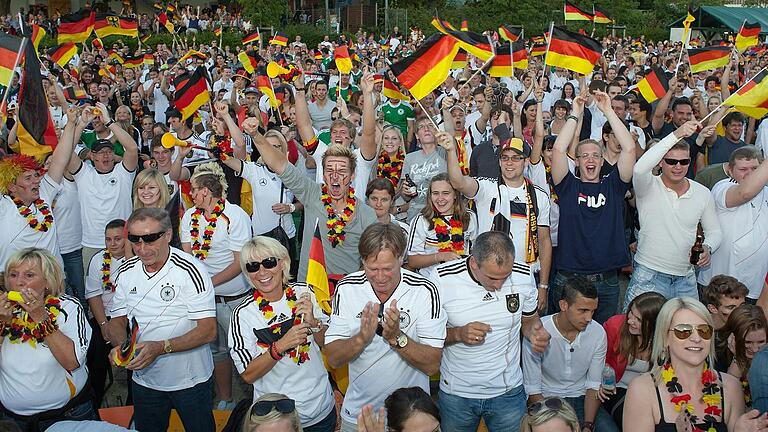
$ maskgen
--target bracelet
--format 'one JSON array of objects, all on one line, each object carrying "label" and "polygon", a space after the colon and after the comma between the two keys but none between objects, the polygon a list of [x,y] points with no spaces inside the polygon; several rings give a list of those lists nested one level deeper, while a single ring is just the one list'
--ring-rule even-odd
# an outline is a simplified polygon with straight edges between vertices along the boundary
[{"label": "bracelet", "polygon": [[107,123],[106,122],[105,127],[109,128],[109,127],[116,122],[114,121],[116,120],[112,119]]},{"label": "bracelet", "polygon": [[279,353],[276,347],[276,343],[274,342],[269,345],[269,353],[272,358],[276,361],[282,360],[283,356],[280,352]]},{"label": "bracelet", "polygon": [[566,121],[572,119],[577,122],[578,122],[579,118],[573,115],[570,115],[566,117]]},{"label": "bracelet", "polygon": [[291,203],[289,203],[289,209],[290,213],[292,213],[296,211],[296,207],[295,204]]},{"label": "bracelet", "polygon": [[52,334],[58,330],[58,326],[50,317],[44,321],[40,322],[38,326],[38,329],[40,333],[38,340],[46,337]]},{"label": "bracelet", "polygon": [[547,290],[549,287],[549,285],[548,284],[540,283],[539,282],[538,287],[539,289],[543,289]]},{"label": "bracelet", "polygon": [[103,322],[99,323],[99,326],[102,327],[106,324],[107,324],[108,320],[104,320]]},{"label": "bracelet", "polygon": [[594,429],[594,423],[592,422],[585,421],[583,424],[583,428],[586,428],[593,432]]}]

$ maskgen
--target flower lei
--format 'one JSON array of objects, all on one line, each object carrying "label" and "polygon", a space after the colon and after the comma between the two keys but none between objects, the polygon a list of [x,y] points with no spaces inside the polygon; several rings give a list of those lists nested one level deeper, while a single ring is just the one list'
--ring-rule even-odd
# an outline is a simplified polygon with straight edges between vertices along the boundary
[{"label": "flower lei", "polygon": [[[297,296],[293,287],[286,285],[283,289],[288,307],[290,308],[293,318],[293,325],[297,325],[301,324],[302,318],[296,314],[296,308]],[[306,342],[295,348],[290,349],[287,353],[292,360],[298,365],[302,364],[309,359],[310,342]],[[259,290],[255,290],[254,294],[254,298],[259,310],[266,320],[271,320],[275,315],[273,307],[270,304],[262,295]],[[282,330],[281,323],[275,323],[269,326],[273,334],[281,334]],[[266,348],[269,345],[259,344]]]},{"label": "flower lei", "polygon": [[13,198],[14,205],[16,205],[20,215],[26,219],[28,225],[37,232],[47,232],[52,226],[54,221],[52,213],[48,205],[41,199],[37,199],[32,203],[37,209],[39,213],[42,217],[42,221],[38,220],[35,214],[34,216],[30,207],[23,204],[21,200],[17,198]]},{"label": "flower lei", "polygon": [[54,332],[57,328],[56,320],[61,310],[60,300],[56,297],[48,296],[45,300],[45,308],[48,313],[48,320],[39,323],[32,321],[30,316],[20,306],[15,305],[13,309],[11,322],[0,328],[0,337],[4,337],[8,334],[10,343],[29,343],[32,347],[36,347],[37,343],[42,343],[46,337]]},{"label": "flower lei", "polygon": [[355,210],[355,195],[354,188],[350,186],[348,192],[345,208],[340,215],[337,214],[332,205],[330,196],[327,187],[324,183],[321,188],[321,199],[325,206],[328,217],[326,224],[328,231],[328,240],[333,248],[342,245],[345,239],[345,229],[346,225],[350,220]]},{"label": "flower lei", "polygon": [[223,212],[225,205],[223,200],[219,199],[214,207],[210,218],[206,218],[207,224],[202,234],[202,243],[200,240],[200,218],[204,210],[198,207],[191,216],[191,226],[190,233],[192,244],[192,252],[195,257],[202,261],[206,259],[211,247],[212,236],[213,236],[218,218]]},{"label": "flower lei", "polygon": [[460,219],[454,214],[450,219],[450,229],[443,216],[437,216],[433,218],[434,229],[437,237],[439,252],[454,252],[460,255],[464,255],[464,244],[463,225]]},{"label": "flower lei", "polygon": [[740,378],[741,385],[743,390],[745,401],[745,405],[748,407],[752,407],[751,403],[752,401],[751,396],[751,392],[749,384],[746,373],[744,373]]},{"label": "flower lei", "polygon": [[391,157],[386,151],[382,151],[378,159],[377,172],[377,176],[389,180],[396,188],[400,178],[404,162],[404,151],[402,147],[397,150],[395,157]]},{"label": "flower lei", "polygon": [[114,292],[115,288],[114,284],[110,281],[111,269],[112,257],[110,251],[105,249],[105,250],[102,256],[103,260],[101,271],[102,279],[102,285],[105,292],[109,291]]},{"label": "flower lei", "polygon": [[694,413],[694,406],[690,404],[691,398],[690,394],[684,393],[682,387],[677,378],[671,363],[667,362],[663,367],[662,376],[668,391],[672,395],[671,400],[675,407],[675,412],[680,412],[684,405],[689,413],[691,414],[690,419],[694,432],[716,432],[714,425],[717,421],[715,416],[722,416],[720,388],[718,382],[716,373],[705,364],[702,374],[701,381],[703,385],[703,393],[702,400],[705,404],[704,415],[704,422],[708,423],[709,427],[705,430],[695,426],[699,419]]}]

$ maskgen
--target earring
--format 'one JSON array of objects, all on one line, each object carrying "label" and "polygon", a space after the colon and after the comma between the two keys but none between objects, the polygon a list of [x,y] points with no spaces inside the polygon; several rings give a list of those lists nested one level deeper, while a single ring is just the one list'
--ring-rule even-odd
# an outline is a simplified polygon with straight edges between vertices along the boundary
[{"label": "earring", "polygon": [[657,361],[658,366],[663,366],[667,361],[667,353],[665,349],[658,358]]}]

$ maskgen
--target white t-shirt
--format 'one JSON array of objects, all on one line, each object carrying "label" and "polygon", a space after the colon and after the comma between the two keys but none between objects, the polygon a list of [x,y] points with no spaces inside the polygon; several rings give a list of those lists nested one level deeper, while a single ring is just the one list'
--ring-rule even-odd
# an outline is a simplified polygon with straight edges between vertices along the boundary
[{"label": "white t-shirt", "polygon": [[[371,342],[349,365],[349,386],[342,405],[341,418],[356,425],[358,415],[364,405],[372,404],[376,410],[383,406],[386,397],[398,388],[418,386],[429,392],[429,377],[408,363],[381,337],[376,335]],[[438,348],[443,348],[446,331],[446,316],[441,306],[439,290],[432,282],[417,274],[402,268],[400,282],[384,305],[387,309],[393,300],[397,300],[397,305],[400,310],[400,328],[412,341]],[[338,283],[333,301],[333,311],[325,340],[326,344],[338,340],[351,338],[360,331],[360,313],[368,302],[381,304],[362,270],[348,275]]]},{"label": "white t-shirt", "polygon": [[[496,179],[478,178],[478,191],[474,197],[467,197],[475,200],[478,216],[479,232],[491,231],[494,217],[500,213],[510,220],[511,233],[515,247],[515,262],[527,265],[525,261],[525,251],[527,250],[528,212],[526,185],[514,188],[498,184]],[[537,226],[542,227],[549,227],[550,205],[548,193],[534,183],[533,188],[536,195],[536,203],[538,207]]]},{"label": "white t-shirt", "polygon": [[[54,214],[54,221],[50,229],[45,232],[37,231],[30,227],[25,217],[21,216],[20,212],[10,196],[4,194],[0,199],[0,220],[3,224],[3,229],[0,229],[0,268],[4,269],[7,262],[14,253],[25,248],[34,247],[45,249],[52,253],[62,265],[57,236],[59,225]],[[39,189],[40,199],[50,206],[56,195],[61,189],[61,185],[54,182],[50,176],[46,175],[41,179]],[[34,215],[38,215],[38,209],[34,204],[28,207]]]},{"label": "white t-shirt", "polygon": [[765,276],[768,271],[768,187],[764,187],[751,201],[735,207],[727,208],[725,202],[727,191],[738,184],[729,178],[720,181],[713,187],[712,192],[723,237],[719,248],[712,253],[710,266],[700,269],[698,281],[706,286],[714,275],[723,274],[733,276],[746,285],[749,290],[748,297],[754,300],[758,299],[763,289]]},{"label": "white t-shirt", "polygon": [[[103,255],[105,250],[101,250],[94,255],[91,259],[88,266],[85,281],[85,298],[88,299],[96,297],[100,295],[104,308],[104,312],[106,316],[110,316],[111,311],[114,305],[113,303],[114,291],[105,287],[102,280],[102,268],[104,263],[104,259]],[[110,281],[115,288],[115,274],[126,258],[119,258],[111,257],[110,272]]]},{"label": "white t-shirt", "polygon": [[[335,406],[335,401],[319,347],[311,335],[308,339],[310,346],[307,360],[299,365],[288,353],[267,373],[253,383],[254,400],[267,393],[282,393],[295,400],[302,425],[306,427],[316,424],[325,418]],[[243,373],[252,360],[261,355],[268,355],[269,344],[280,339],[284,333],[274,334],[270,327],[275,324],[294,320],[284,295],[281,300],[270,303],[276,316],[269,320],[266,319],[251,295],[233,310],[229,332],[229,339],[230,354],[239,373]],[[306,284],[297,283],[292,285],[298,299],[304,292],[310,292],[313,305],[313,315],[322,321],[326,316],[318,305],[315,296]]]},{"label": "white t-shirt", "polygon": [[[429,221],[420,213],[411,222],[408,233],[408,242],[407,255],[427,255],[434,254],[439,252],[437,236],[434,228],[429,230]],[[477,217],[474,212],[468,211],[470,218],[468,229],[463,232],[464,242],[464,251],[463,255],[469,255],[471,252],[472,243],[478,234],[477,223]],[[426,277],[430,275],[432,269],[438,266],[437,264],[431,266],[419,269],[419,273]],[[446,223],[450,230],[450,218]]]},{"label": "white t-shirt", "polygon": [[[370,161],[364,158],[359,149],[354,149],[353,152],[356,157],[356,163],[355,176],[351,185],[355,190],[355,195],[359,200],[366,201],[365,193],[370,174],[377,160],[377,156],[372,157]],[[324,183],[323,174],[322,158],[328,148],[328,144],[318,140],[318,147],[312,155],[316,163],[316,182],[321,184]]]},{"label": "white t-shirt", "polygon": [[468,258],[438,265],[429,278],[440,287],[440,295],[447,318],[447,327],[460,327],[474,321],[485,323],[492,327],[483,344],[471,346],[460,342],[444,346],[440,372],[440,389],[446,393],[466,398],[485,399],[501,395],[523,383],[523,376],[519,367],[520,357],[520,334],[523,316],[533,316],[537,310],[537,289],[530,281],[526,268],[517,263],[513,263],[513,271],[498,291],[488,291],[470,274]]},{"label": "white t-shirt", "polygon": [[69,373],[56,359],[45,342],[32,346],[28,343],[12,343],[5,339],[0,345],[0,401],[5,408],[16,414],[27,416],[62,407],[73,397],[83,389],[88,377],[86,362],[86,355],[92,331],[84,311],[77,299],[63,293],[60,297],[61,311],[56,320],[60,332],[72,340],[79,367]]},{"label": "white t-shirt", "polygon": [[245,161],[243,165],[241,177],[247,181],[251,186],[253,201],[252,227],[254,235],[260,235],[273,229],[280,224],[290,239],[296,235],[296,228],[290,214],[278,215],[272,210],[272,206],[279,203],[288,204],[294,202],[294,195],[288,188],[282,187],[282,197],[280,194],[282,182],[278,176],[264,165]]},{"label": "white t-shirt", "polygon": [[[161,341],[184,335],[195,328],[198,320],[216,317],[214,294],[211,278],[197,259],[171,246],[169,258],[159,271],[149,275],[138,257],[129,258],[120,266],[115,276],[116,288],[110,317],[126,316],[130,322],[135,317],[140,328],[138,342]],[[208,380],[213,372],[213,359],[208,343],[189,350],[162,355],[147,367],[133,372],[133,380],[138,384],[156,390],[166,392],[190,388]]]},{"label": "white t-shirt", "polygon": [[[234,253],[241,251],[243,246],[251,237],[251,229],[249,217],[245,211],[239,206],[226,201],[223,212],[216,222],[216,226],[211,241],[211,247],[207,256],[201,263],[211,277],[221,272],[234,261]],[[221,296],[235,296],[248,291],[249,286],[244,274],[240,274],[234,278],[215,287],[215,294]],[[194,207],[187,210],[182,217],[180,225],[180,240],[182,244],[186,243],[191,245],[191,216],[197,209]],[[206,218],[201,214],[200,221],[200,242],[203,243],[202,234],[208,225]]]},{"label": "white t-shirt", "polygon": [[105,173],[100,173],[89,163],[82,163],[77,172],[73,173],[79,192],[81,214],[83,229],[83,246],[93,248],[105,248],[104,227],[113,219],[122,219],[127,220],[132,211],[132,184],[134,179],[135,171],[128,171],[122,162],[115,165],[112,171]]},{"label": "white t-shirt", "polygon": [[53,199],[52,206],[55,219],[61,229],[56,229],[60,252],[63,254],[75,251],[82,248],[82,223],[78,189],[74,181],[63,178],[61,183],[62,187],[60,193]]}]

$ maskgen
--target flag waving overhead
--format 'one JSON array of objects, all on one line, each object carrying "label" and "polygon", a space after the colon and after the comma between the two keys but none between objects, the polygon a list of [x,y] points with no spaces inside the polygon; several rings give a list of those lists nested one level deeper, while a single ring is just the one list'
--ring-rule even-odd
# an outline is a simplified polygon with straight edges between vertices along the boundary
[{"label": "flag waving overhead", "polygon": [[172,34],[175,33],[175,28],[173,23],[165,12],[161,12],[158,16],[158,20],[168,31],[168,32]]},{"label": "flag waving overhead", "polygon": [[256,86],[260,92],[267,95],[269,99],[270,106],[273,108],[278,108],[279,104],[272,88],[270,78],[264,75],[259,75],[256,80]]},{"label": "flag waving overhead", "polygon": [[514,68],[519,69],[528,69],[528,54],[525,45],[524,41],[518,41],[511,44],[512,52],[512,57]]},{"label": "flag waving overhead", "polygon": [[55,46],[51,48],[47,51],[47,55],[57,64],[63,68],[77,53],[77,46],[71,42],[67,42],[62,44]]},{"label": "flag waving overhead", "polygon": [[35,47],[36,51],[39,50],[40,43],[46,34],[46,32],[43,28],[36,24],[32,24],[32,33],[30,39]]},{"label": "flag waving overhead", "polygon": [[182,121],[190,117],[203,105],[210,102],[210,97],[206,75],[204,67],[200,66],[185,80],[180,80],[176,86],[175,105],[178,110],[182,113]]},{"label": "flag waving overhead", "polygon": [[448,23],[435,16],[432,21],[432,24],[439,32],[450,36],[456,40],[461,48],[465,50],[469,53],[485,61],[491,58],[494,54],[493,47],[487,37],[470,31],[460,31],[456,30]]},{"label": "flag waving overhead", "polygon": [[733,106],[739,111],[744,113],[754,118],[760,119],[768,113],[768,70],[764,68],[751,80],[745,84],[724,101],[724,105]]},{"label": "flag waving overhead", "polygon": [[742,53],[752,46],[756,46],[759,42],[759,37],[761,30],[760,24],[756,22],[755,23],[745,22],[742,26],[736,37],[735,44],[737,49]]},{"label": "flag waving overhead", "polygon": [[450,71],[453,60],[459,48],[457,41],[450,36],[435,33],[425,40],[412,55],[392,64],[390,68],[400,83],[409,90],[415,98],[422,99],[428,94],[443,83]]},{"label": "flag waving overhead", "polygon": [[498,30],[499,35],[502,39],[510,42],[514,42],[518,40],[522,34],[523,28],[520,26],[515,26],[501,25]]},{"label": "flag waving overhead", "polygon": [[649,103],[661,98],[666,94],[669,89],[668,79],[665,73],[659,68],[655,68],[650,72],[637,84],[637,87],[644,99]]},{"label": "flag waving overhead", "polygon": [[403,100],[408,101],[410,98],[402,93],[395,83],[390,80],[385,76],[383,79],[383,87],[382,91],[383,95],[390,99]]},{"label": "flag waving overhead", "polygon": [[132,37],[138,37],[138,24],[136,19],[128,17],[124,17],[109,13],[100,13],[96,15],[94,27],[94,31],[99,38],[102,38],[111,35],[122,35]]},{"label": "flag waving overhead", "polygon": [[241,51],[238,55],[238,60],[242,63],[243,67],[249,74],[253,73],[258,66],[258,61],[256,55],[254,51]]},{"label": "flag waving overhead", "polygon": [[[22,39],[18,37],[9,35],[4,32],[0,32],[0,85],[4,87],[8,85],[11,80],[16,66],[15,62],[21,47]],[[0,97],[3,95],[0,92]]]},{"label": "flag waving overhead", "polygon": [[467,63],[467,52],[461,49],[459,49],[457,53],[452,62],[451,69],[462,69],[466,67]]},{"label": "flag waving overhead", "polygon": [[549,49],[546,55],[546,64],[551,66],[560,67],[585,75],[590,74],[602,54],[602,45],[596,40],[586,36],[555,26],[550,37]]},{"label": "flag waving overhead", "polygon": [[46,94],[43,88],[41,70],[41,66],[33,45],[28,43],[25,47],[25,62],[18,96],[19,104],[18,111],[19,118],[18,135],[18,152],[35,158],[39,160],[54,149],[58,141],[48,105]]},{"label": "flag waving overhead", "polygon": [[282,32],[278,32],[270,39],[269,44],[272,45],[286,46],[288,41],[288,38],[286,34]]},{"label": "flag waving overhead", "polygon": [[601,24],[610,24],[615,21],[609,17],[605,11],[597,7],[593,7],[594,14],[593,15],[593,19],[594,23]]},{"label": "flag waving overhead", "polygon": [[683,35],[682,40],[684,46],[687,44],[689,40],[691,24],[695,21],[695,19],[692,8],[689,5],[686,17],[683,22],[684,31]]},{"label": "flag waving overhead", "polygon": [[703,71],[710,70],[725,66],[729,63],[731,51],[731,48],[726,46],[709,46],[711,47],[697,48],[692,48],[687,50],[692,73],[697,73]]},{"label": "flag waving overhead", "polygon": [[258,30],[257,31],[243,38],[242,43],[244,45],[246,45],[250,43],[258,43],[260,39],[260,34]]},{"label": "flag waving overhead", "polygon": [[583,10],[570,2],[566,1],[564,7],[564,11],[565,21],[593,21],[593,15]]},{"label": "flag waving overhead", "polygon": [[491,77],[511,77],[514,69],[513,64],[511,42],[506,42],[496,48],[496,54],[491,61],[488,73]]},{"label": "flag waving overhead", "polygon": [[349,74],[351,71],[353,66],[348,49],[346,45],[342,45],[335,48],[334,53],[334,60],[337,68],[340,73],[345,74]]},{"label": "flag waving overhead", "polygon": [[88,9],[82,9],[73,13],[61,16],[58,28],[58,35],[57,39],[58,43],[70,42],[77,43],[81,43],[85,42],[93,30],[95,21],[95,13]]}]

